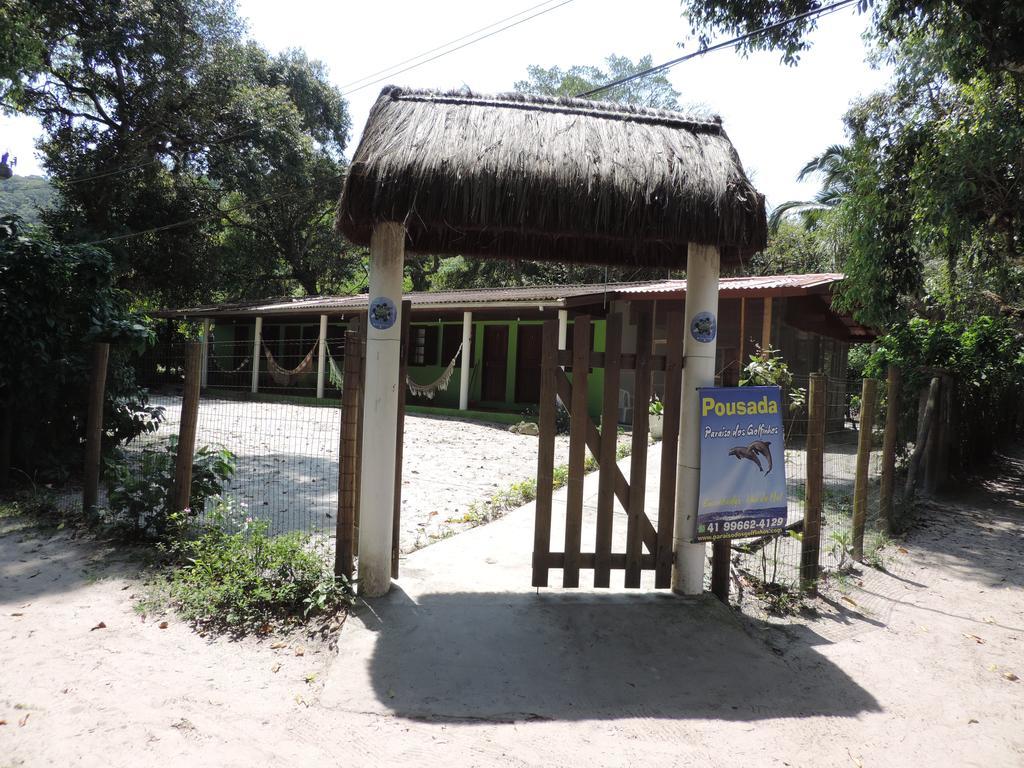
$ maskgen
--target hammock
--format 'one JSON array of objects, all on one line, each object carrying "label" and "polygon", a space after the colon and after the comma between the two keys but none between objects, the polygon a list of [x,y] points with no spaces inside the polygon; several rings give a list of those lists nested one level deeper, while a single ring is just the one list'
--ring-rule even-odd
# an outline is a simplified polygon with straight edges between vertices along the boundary
[{"label": "hammock", "polygon": [[215,368],[219,371],[226,374],[237,374],[250,363],[250,358],[246,357],[239,366],[230,370],[223,367],[217,362],[218,357],[212,354],[209,358]]},{"label": "hammock", "polygon": [[266,344],[262,344],[268,366],[268,370],[274,382],[281,386],[290,386],[294,379],[313,370],[313,355],[317,348],[316,342],[308,353],[296,368],[289,370],[282,368],[275,360]]},{"label": "hammock", "polygon": [[406,381],[409,391],[414,396],[425,397],[431,400],[438,391],[446,391],[454,372],[456,363],[462,350],[462,343],[447,367],[437,379],[429,384],[420,385],[407,376]]},{"label": "hammock", "polygon": [[336,389],[340,390],[343,388],[344,378],[343,373],[335,361],[331,353],[329,346],[325,344],[329,369],[329,381]]}]

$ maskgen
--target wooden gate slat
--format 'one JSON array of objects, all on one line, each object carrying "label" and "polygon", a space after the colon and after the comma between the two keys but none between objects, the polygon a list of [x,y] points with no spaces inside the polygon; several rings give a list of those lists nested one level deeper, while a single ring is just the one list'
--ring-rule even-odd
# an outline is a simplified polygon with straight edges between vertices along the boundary
[{"label": "wooden gate slat", "polygon": [[[636,355],[632,353],[622,353],[619,357],[619,369],[625,371],[636,370]],[[650,367],[652,371],[664,371],[666,366],[666,359],[664,355],[650,355]],[[592,352],[590,362],[592,367],[603,369],[606,365],[606,353],[598,352]],[[572,366],[572,350],[560,350],[558,354],[558,365],[563,366]]]},{"label": "wooden gate slat", "polygon": [[[642,564],[641,560],[643,541],[641,521],[646,519],[644,512],[649,417],[648,408],[651,390],[651,369],[650,365],[652,338],[652,315],[648,307],[642,305],[637,318],[637,366],[634,379],[632,449],[630,469],[629,511],[627,529],[627,559],[624,584],[625,588],[636,588],[640,586]],[[656,552],[656,547],[651,550],[652,554]]]},{"label": "wooden gate slat", "polygon": [[[565,554],[561,552],[550,552],[535,557],[535,561],[539,562],[546,568],[564,568]],[[598,554],[587,552],[577,554],[576,559],[581,569],[595,569]],[[612,569],[620,570],[626,568],[627,557],[625,553],[613,553],[609,555]],[[655,556],[651,554],[642,554],[640,560],[642,569],[652,571],[655,567]]]},{"label": "wooden gate slat", "polygon": [[[616,449],[618,426],[618,398],[620,379],[620,367],[614,364],[604,368],[604,387],[600,439],[600,452],[596,454],[600,467],[597,513],[597,525],[595,547],[596,552],[594,580],[594,587],[610,587],[611,555],[616,472],[621,475],[616,464]],[[622,317],[620,313],[615,313],[607,317],[606,328],[605,359],[615,362],[620,358],[622,331]]]},{"label": "wooden gate slat", "polygon": [[663,433],[661,451],[660,492],[659,496],[655,582],[655,588],[667,588],[671,586],[671,573],[673,562],[673,540],[675,509],[675,496],[677,468],[676,463],[680,421],[680,416],[684,315],[680,312],[670,312],[667,318],[668,329],[663,411]]},{"label": "wooden gate slat", "polygon": [[[616,464],[614,472],[614,482],[615,494],[621,505],[628,515],[630,503],[630,487],[621,470]],[[587,430],[587,446],[599,464],[601,459],[600,434],[597,427],[588,421]],[[654,552],[656,548],[656,530],[647,517],[642,514],[640,523],[642,532],[643,542],[650,552]],[[559,396],[565,402],[569,402],[571,398],[571,386],[564,372],[556,368],[556,376]]]},{"label": "wooden gate slat", "polygon": [[557,367],[558,321],[554,319],[544,322],[542,337],[541,386],[538,418],[539,434],[538,450],[537,495],[535,506],[535,526],[532,586],[537,587],[548,587],[548,572],[550,567],[546,558],[550,555],[551,526],[557,389],[556,374],[561,372]]},{"label": "wooden gate slat", "polygon": [[575,318],[573,333],[573,374],[571,398],[567,403],[570,408],[570,443],[567,485],[563,579],[563,587],[579,587],[579,565],[577,557],[580,552],[582,540],[583,490],[587,446],[586,441],[587,424],[591,424],[587,408],[588,378],[590,351],[590,316],[582,315]]},{"label": "wooden gate slat", "polygon": [[401,323],[399,352],[400,356],[398,406],[396,428],[396,460],[394,486],[394,495],[391,564],[391,577],[395,579],[399,578],[401,519],[401,508],[404,444],[404,425],[407,390],[406,382],[407,374],[407,357],[409,330],[411,311],[411,301],[407,300],[401,303]]}]

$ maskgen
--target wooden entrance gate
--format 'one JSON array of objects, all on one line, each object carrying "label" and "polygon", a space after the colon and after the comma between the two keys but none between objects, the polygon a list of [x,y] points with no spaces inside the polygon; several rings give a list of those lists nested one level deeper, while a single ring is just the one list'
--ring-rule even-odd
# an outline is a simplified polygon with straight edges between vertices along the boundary
[{"label": "wooden entrance gate", "polygon": [[[583,315],[575,317],[572,352],[559,351],[557,320],[546,321],[543,330],[539,416],[540,433],[532,584],[536,587],[549,586],[549,569],[563,569],[562,587],[579,587],[581,570],[593,570],[594,587],[610,587],[611,570],[624,570],[624,587],[640,588],[642,570],[654,571],[656,588],[670,587],[673,558],[674,508],[682,365],[683,314],[671,313],[667,319],[668,333],[666,355],[652,354],[653,319],[649,308],[639,308],[637,318],[636,354],[622,354],[623,321],[620,313],[607,316],[605,352],[591,351],[591,317]],[[557,403],[560,399],[570,414],[570,443],[563,551],[551,550],[553,499],[554,453]],[[648,406],[652,390],[652,373],[664,371],[664,426],[656,525],[647,514],[646,495],[649,419]],[[634,371],[632,449],[628,482],[616,462],[621,371]],[[594,544],[593,551],[583,551],[584,509],[583,489],[586,455],[589,450],[600,468]],[[600,428],[588,415],[588,384],[593,367],[604,371]],[[626,524],[625,551],[613,552],[616,517]],[[626,516],[616,515],[616,499]]]}]

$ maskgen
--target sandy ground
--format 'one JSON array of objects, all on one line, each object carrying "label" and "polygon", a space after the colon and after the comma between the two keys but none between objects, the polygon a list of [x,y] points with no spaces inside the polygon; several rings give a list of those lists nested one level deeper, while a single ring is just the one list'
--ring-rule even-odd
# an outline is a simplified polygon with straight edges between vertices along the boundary
[{"label": "sandy ground", "polygon": [[[0,520],[0,742],[0,766],[274,765],[493,765],[910,766],[1021,766],[1024,760],[1024,579],[1024,450],[1017,450],[983,481],[925,509],[923,523],[885,557],[889,574],[867,569],[832,587],[813,618],[760,622],[706,599],[684,600],[662,594],[603,594],[489,586],[504,569],[521,585],[529,552],[511,552],[507,543],[529,537],[530,507],[408,556],[403,579],[390,596],[356,612],[340,633],[338,651],[299,638],[240,642],[202,638],[171,617],[167,628],[133,613],[134,565],[93,544],[25,529],[23,521]],[[456,589],[449,583],[457,560],[479,569],[478,584],[462,575]]]},{"label": "sandy ground", "polygon": [[[273,534],[294,530],[333,534],[336,521],[340,410],[335,408],[209,398],[201,401],[197,445],[228,447],[237,456],[237,472],[226,493],[247,505],[250,514],[269,521]],[[405,423],[401,547],[404,552],[424,545],[446,528],[457,529],[460,521],[474,504],[488,499],[497,491],[536,475],[538,438],[511,433],[505,425],[441,417],[427,417],[408,414]],[[154,396],[151,404],[165,407],[166,421],[159,431],[132,444],[132,450],[153,446],[178,432],[181,397]],[[556,464],[568,461],[568,437],[562,436],[556,439]]]}]

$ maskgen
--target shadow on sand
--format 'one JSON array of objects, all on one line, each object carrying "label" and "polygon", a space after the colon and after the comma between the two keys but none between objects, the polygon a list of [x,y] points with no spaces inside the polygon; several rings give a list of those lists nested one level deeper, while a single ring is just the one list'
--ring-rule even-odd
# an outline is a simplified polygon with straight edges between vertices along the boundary
[{"label": "shadow on sand", "polygon": [[825,641],[803,628],[789,628],[784,632],[735,614],[712,598],[682,599],[666,594],[642,595],[471,593],[425,595],[414,601],[399,588],[373,604],[374,611],[360,611],[360,621],[376,635],[370,671],[371,683],[380,705],[397,715],[410,718],[494,721],[701,717],[744,721],[818,715],[850,717],[880,709],[874,698],[812,646]]}]

